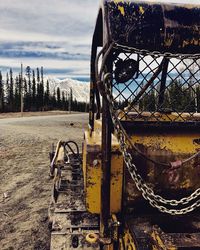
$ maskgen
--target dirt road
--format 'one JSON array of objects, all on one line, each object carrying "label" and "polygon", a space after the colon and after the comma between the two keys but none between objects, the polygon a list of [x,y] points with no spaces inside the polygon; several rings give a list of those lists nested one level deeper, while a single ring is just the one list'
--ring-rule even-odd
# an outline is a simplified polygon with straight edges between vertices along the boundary
[{"label": "dirt road", "polygon": [[71,139],[79,142],[80,147],[83,137],[83,132],[87,125],[88,119],[88,114],[75,114],[71,115],[65,115],[47,116],[1,119],[0,122],[0,250],[9,249],[9,250],[26,249],[49,249],[49,240],[50,234],[48,229],[47,210],[50,199],[52,180],[49,179],[48,172],[49,161],[48,156],[52,143],[55,143],[60,139],[66,140]]}]

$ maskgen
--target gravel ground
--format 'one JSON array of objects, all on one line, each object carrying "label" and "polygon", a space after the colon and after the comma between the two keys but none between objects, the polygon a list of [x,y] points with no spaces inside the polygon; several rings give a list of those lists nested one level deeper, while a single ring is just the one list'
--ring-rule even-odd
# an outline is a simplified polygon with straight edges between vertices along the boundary
[{"label": "gravel ground", "polygon": [[48,228],[47,210],[50,200],[52,180],[48,177],[49,163],[48,154],[51,148],[52,143],[56,144],[59,139],[66,140],[71,139],[77,141],[80,147],[83,140],[83,131],[87,126],[88,118],[88,114],[68,114],[64,115],[39,116],[18,118],[8,118],[0,119],[0,174],[1,178],[0,185],[0,249],[26,250],[33,249],[49,249],[50,235]]}]

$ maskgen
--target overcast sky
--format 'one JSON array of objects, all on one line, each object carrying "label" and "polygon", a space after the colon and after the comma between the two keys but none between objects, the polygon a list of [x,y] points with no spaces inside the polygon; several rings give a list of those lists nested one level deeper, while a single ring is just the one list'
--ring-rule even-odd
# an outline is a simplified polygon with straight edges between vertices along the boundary
[{"label": "overcast sky", "polygon": [[60,77],[64,77],[72,75],[88,75],[89,71],[89,58],[92,35],[98,10],[99,0],[47,0],[43,1],[39,0],[8,0],[4,1],[0,1],[0,69],[5,72],[7,68],[12,67],[15,71],[20,67],[20,63],[23,62],[24,66],[30,65],[33,68],[42,66],[46,69],[46,73]]},{"label": "overcast sky", "polygon": [[[32,68],[43,66],[47,75],[60,77],[83,76],[88,76],[89,72],[89,62],[91,41],[100,0],[15,0],[0,0],[0,68],[4,73],[11,67],[18,73],[21,61],[25,68],[28,64]],[[200,0],[164,0],[164,2],[200,3]]]}]

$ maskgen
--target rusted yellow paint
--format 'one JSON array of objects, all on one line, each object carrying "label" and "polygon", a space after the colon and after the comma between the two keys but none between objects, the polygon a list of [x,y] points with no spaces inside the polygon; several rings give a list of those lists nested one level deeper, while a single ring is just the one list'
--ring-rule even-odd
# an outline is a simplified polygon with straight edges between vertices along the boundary
[{"label": "rusted yellow paint", "polygon": [[108,245],[105,245],[103,249],[106,250],[115,250],[113,244],[112,243]]},{"label": "rusted yellow paint", "polygon": [[144,10],[142,6],[140,6],[139,9],[140,13],[143,15],[145,11]]},{"label": "rusted yellow paint", "polygon": [[[194,140],[200,138],[200,133],[187,132],[181,133],[182,132],[171,133],[166,131],[165,133],[159,133],[159,132],[152,134],[148,132],[144,132],[141,134],[137,133],[131,136],[131,140],[135,143],[141,147],[143,147],[148,154],[149,158],[153,159],[159,162],[168,163],[173,160],[184,160],[193,155],[200,149],[200,145],[194,143]],[[197,168],[196,168],[199,163],[194,162],[198,160],[196,159],[190,161],[182,166],[178,170],[178,174],[179,178],[175,185],[176,190],[181,189],[190,189],[194,190],[199,188],[199,181],[197,175]],[[148,169],[148,177],[150,182],[154,185],[156,181],[160,183],[164,188],[171,188],[168,180],[167,175],[162,172],[159,167],[152,164],[147,160],[142,167]],[[158,173],[162,173],[162,177],[158,177]],[[139,168],[142,166],[136,166]],[[133,189],[133,184],[131,184],[131,185]],[[136,192],[133,193],[137,194]]]},{"label": "rusted yellow paint", "polygon": [[[100,204],[101,186],[101,124],[98,120],[95,124],[95,128],[91,137],[89,131],[85,131],[85,137],[83,155],[83,164],[84,180],[86,195],[86,203],[88,211],[92,213],[100,213],[101,202]],[[120,212],[121,208],[122,194],[123,170],[123,158],[119,150],[119,145],[116,138],[113,135],[112,140],[112,145],[111,168],[111,182],[110,195],[111,199],[110,203],[111,213],[115,213]]]},{"label": "rusted yellow paint", "polygon": [[123,243],[123,239],[121,237],[119,240],[119,249],[121,250],[125,250]]},{"label": "rusted yellow paint", "polygon": [[[157,112],[154,113],[152,117],[152,115],[151,112],[147,112],[145,111],[140,113],[141,117],[142,118],[137,118],[137,121],[143,121],[148,119],[148,121],[154,121],[169,122],[174,121],[179,122],[183,122],[186,120],[188,120],[188,122],[191,118],[191,114],[189,113],[181,113],[181,116],[180,114],[176,112],[172,112],[168,114]],[[130,106],[128,106],[122,110],[118,111],[118,117],[123,120],[127,120],[126,121],[130,120],[129,115],[130,114],[129,112],[127,113],[131,104],[128,105]],[[194,113],[193,115],[193,119],[200,119],[200,113]],[[137,112],[131,112],[132,114],[136,114],[137,116]],[[135,109],[137,109],[136,106]]]},{"label": "rusted yellow paint", "polygon": [[147,148],[151,148],[153,150],[158,150],[171,151],[173,155],[174,154],[195,154],[200,147],[199,145],[195,144],[194,144],[193,140],[199,138],[200,134],[198,133],[187,133],[185,132],[184,134],[180,132],[174,133],[170,133],[170,131],[161,134],[159,133],[152,134],[148,132],[145,132],[141,134],[137,133],[133,135],[132,136],[132,141],[135,143],[141,144],[145,147]]},{"label": "rusted yellow paint", "polygon": [[114,3],[118,4],[119,3],[124,3],[124,0],[114,0]]},{"label": "rusted yellow paint", "polygon": [[[142,131],[136,131],[133,124],[133,128],[128,132],[132,142],[152,159],[158,162],[167,163],[178,160],[182,161],[195,154],[200,150],[200,144],[195,143],[195,139],[200,139],[200,133],[196,130],[177,130],[173,132],[170,128],[166,128],[166,130],[159,130],[159,128],[153,132],[148,129]],[[198,157],[186,163],[177,170],[177,173],[172,173],[173,175],[172,180],[170,177],[164,170],[163,166],[157,166],[149,161],[141,157],[140,163],[136,163],[136,167],[139,169],[145,169],[146,173],[146,181],[152,184],[152,187],[159,187],[159,191],[173,189],[177,190],[189,189],[194,191],[200,187],[198,176],[198,167],[200,163]],[[127,197],[132,201],[130,202],[136,201],[141,195],[131,178],[130,180],[126,180],[126,186],[125,188]],[[171,120],[183,122],[177,113],[165,114],[157,112],[155,115],[163,125]],[[137,120],[142,121],[146,120],[151,121],[156,121],[156,118],[150,118],[150,112],[143,112]],[[189,113],[182,113],[184,119],[189,121],[191,118]],[[129,120],[129,117],[124,117],[123,112],[125,111],[121,111],[117,114],[124,120]],[[200,113],[196,113],[192,116],[194,120],[200,120]],[[136,158],[139,155],[135,152]],[[130,114],[134,115],[134,111]]]},{"label": "rusted yellow paint", "polygon": [[186,189],[192,186],[193,184],[192,180],[188,179],[184,180],[180,185],[180,188]]},{"label": "rusted yellow paint", "polygon": [[119,6],[118,4],[118,9],[124,17],[125,14],[125,11],[123,6]]},{"label": "rusted yellow paint", "polygon": [[[146,147],[150,147],[156,150],[168,150],[176,154],[194,154],[200,147],[200,146],[193,143],[193,140],[200,137],[200,133],[193,133],[193,131],[185,132],[183,133],[178,131],[175,133],[173,133],[169,130],[164,133],[155,133],[153,134],[149,131],[141,133],[135,133],[133,128],[132,135],[132,141],[143,145]],[[190,114],[188,113],[182,113],[180,117],[177,113],[165,114],[157,112],[154,113],[154,119],[153,116],[150,120],[150,112],[142,112],[141,117],[136,120],[141,121],[147,119],[150,121],[156,121],[157,118],[161,122],[167,122],[172,121],[183,122],[183,118],[188,121]],[[118,115],[119,119],[123,117],[123,120],[129,120],[129,118],[124,116],[124,112],[120,111]],[[193,114],[193,119],[200,119],[200,113]]]},{"label": "rusted yellow paint", "polygon": [[166,243],[164,243],[160,236],[160,234],[154,230],[153,231],[151,235],[151,236],[153,239],[155,243],[155,245],[153,245],[153,249],[156,250],[177,250],[177,248],[176,246],[169,242],[168,241],[166,246]]},{"label": "rusted yellow paint", "polygon": [[125,249],[130,250],[137,250],[137,249],[132,236],[128,228],[125,228],[123,239],[124,243]]},{"label": "rusted yellow paint", "polygon": [[86,156],[87,158],[86,145],[85,141],[84,139],[83,148],[83,161],[82,165],[83,169],[84,183],[84,189],[86,186],[86,180],[87,176],[86,173],[87,175],[86,170],[87,170],[86,165],[86,159],[87,161]]},{"label": "rusted yellow paint", "polygon": [[[157,131],[152,134],[149,130],[141,132],[134,131],[134,126],[130,135],[132,141],[147,151],[150,158],[159,162],[168,163],[172,160],[183,160],[196,153],[200,149],[200,145],[194,143],[194,139],[200,138],[200,133],[191,131],[182,133],[181,131],[172,132],[169,130],[161,132]],[[89,136],[89,132],[86,132],[86,138],[84,150],[84,171],[86,191],[86,199],[89,210],[94,213],[99,213],[100,209],[101,162],[101,122],[95,122],[95,130],[92,135],[92,137]],[[123,162],[122,154],[115,153],[119,151],[119,146],[116,137],[113,136],[112,141],[112,168],[111,191],[111,204],[112,212],[116,212],[120,210],[122,180],[123,168],[122,170]],[[178,170],[179,174],[179,180],[171,186],[177,190],[182,189],[187,189],[196,190],[199,186],[199,182],[197,174],[197,168],[194,165],[195,159],[186,164]],[[138,169],[145,168],[147,172],[147,182],[161,186],[165,189],[170,189],[170,185],[167,174],[162,173],[163,169],[157,166],[148,161],[144,162],[143,158],[143,164],[136,164]],[[135,201],[142,195],[137,189],[132,179],[126,181],[126,191],[127,199],[131,201]],[[97,166],[94,166],[93,161],[98,160]]]},{"label": "rusted yellow paint", "polygon": [[189,39],[183,41],[183,49],[185,46],[192,45],[199,45],[199,41],[197,38],[196,41],[193,37],[190,41]]}]

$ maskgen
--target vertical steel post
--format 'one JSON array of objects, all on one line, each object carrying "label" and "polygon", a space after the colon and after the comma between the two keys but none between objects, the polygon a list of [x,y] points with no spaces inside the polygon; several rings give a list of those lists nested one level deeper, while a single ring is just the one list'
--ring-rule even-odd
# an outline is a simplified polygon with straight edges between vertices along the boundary
[{"label": "vertical steel post", "polygon": [[100,217],[101,225],[100,229],[101,237],[108,238],[109,238],[109,225],[108,225],[110,217],[110,189],[111,167],[111,145],[112,125],[111,120],[108,103],[106,99],[104,97],[103,99],[103,103],[102,124],[102,170],[101,191],[101,212]]},{"label": "vertical steel post", "polygon": [[161,79],[161,83],[159,93],[158,107],[159,109],[161,106],[161,109],[164,102],[164,97],[166,85],[167,74],[169,62],[169,60],[170,59],[166,58],[164,60],[163,66]]}]

